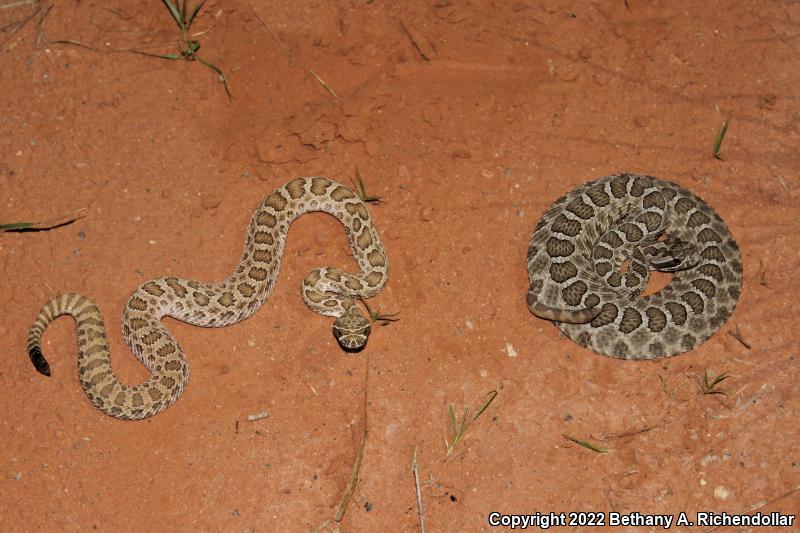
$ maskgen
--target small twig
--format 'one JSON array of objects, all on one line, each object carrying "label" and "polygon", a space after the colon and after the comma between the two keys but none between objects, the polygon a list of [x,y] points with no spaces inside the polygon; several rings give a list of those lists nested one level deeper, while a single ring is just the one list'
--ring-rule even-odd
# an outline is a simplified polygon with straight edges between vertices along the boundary
[{"label": "small twig", "polygon": [[[293,55],[292,52],[283,42],[271,28],[256,10],[252,4],[251,0],[247,0],[249,6],[251,10],[262,24],[283,49],[289,57],[291,59]],[[309,67],[303,64],[303,68],[309,73],[334,97],[338,103],[340,100],[336,92],[318,75]]]},{"label": "small twig", "polygon": [[738,324],[737,324],[734,330],[728,330],[728,334],[739,342],[748,349],[752,349],[751,344],[744,340],[740,332]]},{"label": "small twig", "polygon": [[32,5],[36,4],[38,0],[19,0],[21,1],[12,2],[5,4],[0,4],[0,9],[9,9],[25,5]]},{"label": "small twig", "polygon": [[256,414],[248,415],[247,420],[250,421],[255,421],[267,418],[269,417],[269,415],[268,411],[263,411],[261,412]]},{"label": "small twig", "polygon": [[[464,452],[465,448],[461,447],[444,461],[444,465],[447,466],[450,462],[454,460],[463,452]],[[445,436],[445,442],[446,446],[448,444],[447,439]]]},{"label": "small twig", "polygon": [[413,451],[412,464],[412,471],[414,476],[419,519],[420,527],[420,533],[425,533],[424,514],[424,510],[419,478],[419,471],[416,458],[417,452],[417,448],[415,444]]},{"label": "small twig", "polygon": [[[767,505],[775,502],[792,495],[795,493],[800,492],[800,485],[796,485],[796,486],[790,489],[786,492],[778,496],[757,503],[737,514],[746,514],[750,513]],[[714,526],[705,530],[704,529],[704,533],[709,533],[716,530],[722,526]]]},{"label": "small twig", "polygon": [[[137,53],[149,55],[141,50],[153,49],[157,48],[162,49],[173,44],[170,42],[166,43],[161,43],[144,46],[137,48],[126,48],[122,49],[116,48],[110,49],[109,52],[114,53]],[[154,57],[161,57],[161,55],[153,54],[148,54]]]},{"label": "small twig", "polygon": [[424,47],[417,40],[414,35],[401,19],[400,24],[402,29],[407,36],[414,47],[420,55],[425,61],[429,61],[432,59],[429,53],[425,51]]},{"label": "small twig", "polygon": [[191,37],[197,37],[202,36],[214,29],[216,25],[216,23],[212,23],[207,29],[193,33],[192,32]]},{"label": "small twig", "polygon": [[659,379],[662,391],[668,396],[670,396],[674,390],[671,393],[668,389],[668,381],[667,377],[664,376],[659,374]]},{"label": "small twig", "polygon": [[65,40],[49,40],[48,38],[48,43],[52,45],[57,44],[70,45],[88,49],[93,51],[97,51],[94,47],[77,41],[69,40],[63,39]]},{"label": "small twig", "polygon": [[0,52],[5,45],[17,31],[21,30],[25,26],[35,17],[43,11],[42,7],[37,7],[31,14],[17,22],[13,22],[3,27],[3,29],[9,26],[14,26],[8,33],[5,39],[0,44]]},{"label": "small twig", "polygon": [[54,4],[50,2],[43,10],[40,16],[39,21],[39,26],[37,34],[37,45],[41,43],[44,37],[45,28],[45,20],[47,16],[52,8]]},{"label": "small twig", "polygon": [[[115,53],[119,52],[126,53],[132,53],[146,56],[155,58],[173,60],[181,59],[183,56],[180,54],[159,54],[147,52],[143,51],[144,49],[115,49],[110,51]],[[157,48],[161,46],[155,45],[153,46],[146,47],[144,48]]]},{"label": "small twig", "polygon": [[769,288],[769,287],[766,280],[766,270],[763,264],[763,260],[759,258],[760,273],[759,276],[759,285],[765,287],[765,288]]},{"label": "small twig", "polygon": [[336,92],[318,75],[309,67],[305,67],[310,74],[334,97],[338,103],[339,98]]},{"label": "small twig", "polygon": [[362,437],[348,481],[337,508],[334,518],[335,522],[340,522],[343,518],[352,495],[359,478],[359,474],[362,461],[367,434],[366,427],[362,434]]},{"label": "small twig", "polygon": [[[93,47],[76,41],[64,39],[62,40],[50,40],[45,35],[45,22],[46,18],[53,6],[51,2],[43,8],[39,8],[31,14],[31,18],[39,12],[39,27],[37,37],[37,44],[38,44],[45,40],[49,45],[60,44],[72,45],[81,47],[96,51]],[[13,4],[0,5],[0,9],[6,8],[10,5],[12,7],[25,4],[33,4],[38,3],[35,1],[26,1]],[[9,26],[13,25],[14,23],[0,27],[0,31]],[[29,19],[27,19],[22,23],[26,23]]]},{"label": "small twig", "polygon": [[252,4],[251,0],[247,0],[249,6],[251,10],[256,16],[262,24],[290,57],[292,55],[291,51],[282,41],[266,22],[256,10]]},{"label": "small twig", "polygon": [[343,518],[359,478],[360,469],[362,461],[368,432],[367,403],[369,373],[370,365],[369,354],[365,357],[366,367],[364,385],[363,408],[363,427],[360,442],[347,484],[338,505],[334,518],[335,522],[340,522]]},{"label": "small twig", "polygon": [[639,429],[633,430],[618,434],[611,434],[603,435],[604,439],[629,437],[643,433],[648,432],[659,427],[660,426],[649,426]]}]

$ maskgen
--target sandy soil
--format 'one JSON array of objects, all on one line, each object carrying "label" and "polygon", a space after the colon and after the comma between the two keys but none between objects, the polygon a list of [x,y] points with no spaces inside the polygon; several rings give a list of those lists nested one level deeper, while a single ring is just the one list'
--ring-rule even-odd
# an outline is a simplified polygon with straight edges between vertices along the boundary
[{"label": "sandy soil", "polygon": [[[199,62],[169,61],[119,50],[175,53],[179,30],[161,2],[112,1],[0,2],[0,223],[47,220],[84,208],[82,220],[48,232],[1,233],[0,528],[4,531],[278,531],[419,531],[412,456],[415,446],[427,531],[489,531],[488,513],[602,512],[679,514],[703,511],[796,513],[800,507],[798,300],[800,93],[800,4],[789,2],[713,2],[336,1],[207,1],[195,22],[202,57],[226,72],[233,98],[229,100],[217,76]],[[741,246],[746,273],[741,298],[733,318],[716,336],[690,353],[657,362],[622,362],[583,350],[527,311],[525,251],[536,221],[557,197],[583,181],[621,170],[651,174],[679,182],[704,198],[723,216]],[[330,333],[330,320],[307,311],[297,294],[306,272],[323,264],[355,269],[341,226],[326,214],[307,215],[293,224],[277,289],[254,319],[214,331],[165,320],[189,356],[193,374],[186,394],[169,410],[143,422],[118,422],[93,408],[79,387],[75,367],[75,331],[71,319],[58,319],[43,338],[54,371],[50,380],[36,373],[25,353],[27,329],[47,297],[66,291],[84,292],[98,302],[108,323],[115,370],[130,384],[148,375],[124,345],[118,323],[130,291],[147,279],[168,275],[213,281],[229,275],[239,257],[246,224],[260,199],[293,176],[322,175],[347,182],[357,165],[381,203],[370,208],[392,261],[390,281],[373,305],[400,314],[400,321],[375,329],[364,353],[344,356]],[[448,405],[474,410],[492,389],[499,393],[448,461]],[[351,471],[365,417],[368,433],[358,485],[342,522],[332,518]],[[703,395],[698,384],[704,373],[729,373],[718,395]],[[726,116],[732,117],[718,160],[710,152]],[[583,448],[564,435],[594,443],[607,454]],[[265,411],[269,417],[249,422],[247,416]]]}]

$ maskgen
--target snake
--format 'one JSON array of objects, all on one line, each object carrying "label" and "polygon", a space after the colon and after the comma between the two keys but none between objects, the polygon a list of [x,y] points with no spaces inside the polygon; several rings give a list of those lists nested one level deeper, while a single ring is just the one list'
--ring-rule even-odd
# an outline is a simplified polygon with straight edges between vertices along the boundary
[{"label": "snake", "polygon": [[[557,199],[544,214],[535,228],[527,251],[527,266],[530,284],[526,294],[526,304],[533,315],[554,323],[566,337],[597,353],[619,359],[648,360],[670,357],[693,349],[709,338],[725,324],[735,309],[741,290],[743,270],[739,247],[722,218],[705,201],[677,183],[645,175],[618,173],[586,182]],[[641,295],[653,270],[672,273],[672,278],[664,288],[652,294]]]},{"label": "snake", "polygon": [[50,367],[41,350],[41,338],[48,325],[58,316],[71,315],[76,322],[78,353],[78,372],[81,385],[89,400],[103,413],[122,420],[139,420],[158,414],[172,405],[182,394],[188,383],[189,367],[184,353],[174,337],[160,321],[167,316],[198,326],[223,327],[248,319],[261,307],[272,292],[277,279],[290,223],[305,213],[319,210],[336,217],[344,227],[359,273],[351,274],[330,266],[312,270],[301,284],[301,298],[310,309],[321,315],[335,317],[332,334],[346,352],[363,350],[371,330],[371,320],[362,314],[356,301],[379,294],[388,278],[388,260],[365,202],[355,193],[340,183],[321,177],[303,177],[290,181],[267,196],[255,211],[248,227],[243,254],[233,273],[225,281],[209,283],[172,277],[154,279],[141,284],[128,299],[123,312],[122,332],[129,349],[150,372],[150,377],[142,383],[130,386],[120,382],[113,372],[104,321],[97,305],[86,296],[74,293],[58,294],[44,305],[29,330],[28,354],[38,373],[50,376]]}]

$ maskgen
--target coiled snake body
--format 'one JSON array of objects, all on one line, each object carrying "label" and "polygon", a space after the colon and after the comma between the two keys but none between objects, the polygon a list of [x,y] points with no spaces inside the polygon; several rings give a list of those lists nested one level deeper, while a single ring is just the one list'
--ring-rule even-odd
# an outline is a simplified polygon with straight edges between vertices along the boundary
[{"label": "coiled snake body", "polygon": [[[690,350],[710,337],[727,321],[736,306],[742,281],[742,262],[738,246],[720,216],[700,198],[678,184],[652,177],[618,173],[580,185],[556,201],[538,223],[529,246],[527,262],[530,284],[525,301],[533,314],[554,322],[567,337],[601,354],[622,359],[654,359],[671,356]],[[639,297],[648,280],[650,269],[675,273],[667,286],[655,294]]]},{"label": "coiled snake body", "polygon": [[76,321],[78,342],[78,368],[81,385],[92,403],[104,413],[120,419],[141,419],[157,414],[172,405],[181,395],[188,382],[189,370],[184,354],[174,337],[160,322],[161,317],[168,316],[199,326],[222,327],[244,320],[254,314],[270,295],[277,279],[289,226],[294,219],[309,211],[324,211],[336,217],[344,226],[360,272],[354,276],[330,266],[314,270],[305,279],[301,288],[302,297],[308,307],[320,314],[335,317],[333,332],[342,347],[350,352],[365,346],[372,322],[361,314],[355,300],[373,296],[381,290],[388,278],[388,264],[385,253],[366,206],[353,192],[339,183],[320,177],[296,178],[273,192],[260,204],[249,225],[243,255],[233,274],[224,281],[212,284],[170,277],[148,281],[135,290],[126,304],[123,319],[123,335],[130,349],[153,375],[143,383],[132,387],[120,383],[112,371],[104,324],[98,307],[86,297],[78,294],[60,294],[46,303],[29,331],[28,353],[37,370],[46,375],[50,374],[49,366],[41,352],[40,339],[47,326],[56,316],[71,314]]}]

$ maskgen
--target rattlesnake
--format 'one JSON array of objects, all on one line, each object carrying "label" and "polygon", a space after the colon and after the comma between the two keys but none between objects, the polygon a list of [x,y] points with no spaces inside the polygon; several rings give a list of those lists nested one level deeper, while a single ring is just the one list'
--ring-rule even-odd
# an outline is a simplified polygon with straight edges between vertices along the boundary
[{"label": "rattlesnake", "polygon": [[[671,356],[690,350],[712,336],[730,317],[738,301],[742,280],[742,261],[738,246],[720,216],[700,198],[678,184],[648,176],[616,174],[585,183],[555,201],[536,226],[528,251],[527,262],[530,284],[525,300],[532,313],[555,323],[565,335],[581,345],[604,355],[622,359],[654,359]],[[650,269],[675,273],[667,286],[655,294],[637,297],[647,284]]]},{"label": "rattlesnake", "polygon": [[159,320],[167,315],[198,326],[221,327],[236,323],[253,315],[269,296],[276,282],[289,226],[294,219],[309,211],[324,211],[336,217],[344,225],[352,251],[360,269],[360,274],[352,275],[330,266],[314,270],[304,279],[301,289],[302,297],[308,307],[323,315],[337,317],[333,325],[333,334],[345,350],[354,351],[363,347],[370,332],[371,322],[361,314],[355,299],[372,297],[381,290],[388,277],[387,258],[365,203],[343,185],[321,177],[306,177],[290,181],[266,197],[255,212],[249,225],[243,255],[233,274],[222,282],[211,284],[171,277],[151,280],[138,287],[127,302],[123,318],[123,335],[130,349],[152,374],[148,380],[136,386],[128,386],[119,382],[112,370],[104,324],[98,307],[86,297],[78,294],[60,294],[44,305],[28,333],[28,353],[39,373],[50,375],[49,366],[41,352],[40,339],[48,324],[57,316],[68,314],[74,316],[77,325],[79,378],[84,391],[95,406],[106,414],[122,419],[142,419],[163,411],[179,398],[187,384],[189,371],[183,352],[175,339]]}]

